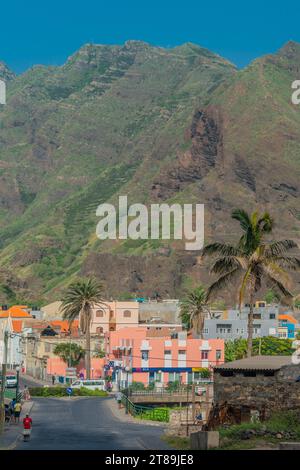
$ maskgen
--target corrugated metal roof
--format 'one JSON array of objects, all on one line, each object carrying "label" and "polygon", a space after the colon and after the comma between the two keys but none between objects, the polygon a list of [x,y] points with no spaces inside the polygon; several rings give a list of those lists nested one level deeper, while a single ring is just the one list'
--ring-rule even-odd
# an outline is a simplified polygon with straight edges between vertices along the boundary
[{"label": "corrugated metal roof", "polygon": [[225,363],[219,367],[219,365],[214,367],[214,371],[223,370],[278,370],[283,366],[292,364],[291,356],[254,356],[252,357]]}]

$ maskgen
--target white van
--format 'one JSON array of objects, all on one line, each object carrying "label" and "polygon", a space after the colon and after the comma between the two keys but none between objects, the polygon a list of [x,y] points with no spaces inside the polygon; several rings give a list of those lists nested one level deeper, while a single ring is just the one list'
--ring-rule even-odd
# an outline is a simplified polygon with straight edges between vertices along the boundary
[{"label": "white van", "polygon": [[14,375],[8,374],[10,375],[6,375],[6,387],[9,388],[16,388],[17,386],[17,377]]},{"label": "white van", "polygon": [[71,387],[75,389],[81,388],[83,387],[92,390],[99,390],[106,391],[105,380],[101,379],[94,379],[86,380],[82,379],[84,380],[76,380],[72,383]]}]

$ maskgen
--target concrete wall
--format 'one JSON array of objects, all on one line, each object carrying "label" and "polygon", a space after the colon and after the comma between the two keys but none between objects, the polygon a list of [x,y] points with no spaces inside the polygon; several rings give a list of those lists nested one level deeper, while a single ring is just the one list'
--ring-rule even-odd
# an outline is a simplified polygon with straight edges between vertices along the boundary
[{"label": "concrete wall", "polygon": [[179,314],[180,312],[179,304],[178,300],[173,302],[147,302],[139,304],[139,322],[149,322],[152,318],[156,317],[160,318],[162,322],[169,323],[181,323]]}]

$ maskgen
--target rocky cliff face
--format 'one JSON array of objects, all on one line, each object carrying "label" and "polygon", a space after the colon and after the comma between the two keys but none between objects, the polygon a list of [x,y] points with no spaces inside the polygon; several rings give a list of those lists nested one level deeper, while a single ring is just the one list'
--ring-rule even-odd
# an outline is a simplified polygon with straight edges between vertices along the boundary
[{"label": "rocky cliff face", "polygon": [[68,59],[63,67],[35,67],[8,83],[8,105],[0,111],[0,216],[1,266],[28,286],[27,297],[54,299],[75,275],[95,275],[104,280],[108,295],[129,294],[176,296],[192,282],[208,281],[207,266],[203,266],[198,252],[186,252],[181,241],[132,240],[99,242],[95,235],[96,223],[95,209],[102,201],[116,202],[119,194],[128,194],[129,202],[156,202],[205,203],[206,241],[213,239],[232,241],[238,237],[238,226],[229,218],[232,208],[268,209],[278,222],[276,235],[299,239],[300,110],[290,102],[291,82],[298,78],[300,63],[300,45],[290,42],[276,54],[260,58],[244,70],[238,71],[230,63],[205,49],[189,44],[172,49],[155,48],[144,43],[130,41],[122,46],[104,46],[86,45]]}]

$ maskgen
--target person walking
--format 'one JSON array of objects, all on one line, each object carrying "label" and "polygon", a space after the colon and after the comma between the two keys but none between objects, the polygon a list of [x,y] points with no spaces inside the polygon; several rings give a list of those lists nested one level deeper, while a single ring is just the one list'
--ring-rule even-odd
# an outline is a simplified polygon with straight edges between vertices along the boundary
[{"label": "person walking", "polygon": [[27,385],[24,386],[23,395],[25,401],[31,400],[29,399],[31,398],[30,395],[29,390],[27,386]]},{"label": "person walking", "polygon": [[118,393],[117,391],[116,398],[118,404],[118,408],[121,409],[122,397],[122,393],[119,391]]},{"label": "person walking", "polygon": [[32,424],[32,420],[28,413],[26,416],[23,420],[23,439],[24,441],[28,441],[30,439]]},{"label": "person walking", "polygon": [[19,423],[20,419],[20,415],[22,407],[20,402],[16,402],[14,408],[14,413],[15,423]]},{"label": "person walking", "polygon": [[54,375],[52,375],[52,383],[53,387],[56,381],[56,376]]},{"label": "person walking", "polygon": [[12,400],[9,405],[9,409],[11,414],[11,419],[13,416],[13,420],[15,423],[14,414],[14,408],[16,403],[16,399],[15,398],[13,399]]}]

